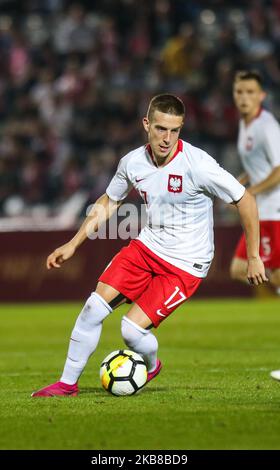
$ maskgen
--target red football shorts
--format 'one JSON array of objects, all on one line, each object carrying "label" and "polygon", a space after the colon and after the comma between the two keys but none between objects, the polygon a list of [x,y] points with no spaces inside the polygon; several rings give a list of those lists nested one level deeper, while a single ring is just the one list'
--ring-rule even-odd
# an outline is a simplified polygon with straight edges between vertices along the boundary
[{"label": "red football shorts", "polygon": [[[266,268],[275,269],[280,268],[280,221],[260,221],[260,256]],[[246,248],[245,235],[243,234],[240,239],[235,252],[235,257],[247,260],[247,253]]]},{"label": "red football shorts", "polygon": [[146,314],[151,320],[155,328],[195,292],[202,280],[174,266],[160,258],[147,248],[143,243],[138,240],[132,240],[128,246],[122,249],[114,258],[99,278],[100,281],[111,286],[120,292],[128,299],[136,303]]}]

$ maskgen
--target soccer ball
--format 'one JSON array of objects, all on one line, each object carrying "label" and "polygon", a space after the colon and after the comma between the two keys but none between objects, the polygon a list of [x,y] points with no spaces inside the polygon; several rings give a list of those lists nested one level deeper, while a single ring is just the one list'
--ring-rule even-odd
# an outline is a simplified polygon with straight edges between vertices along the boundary
[{"label": "soccer ball", "polygon": [[138,354],[129,350],[118,350],[109,354],[102,362],[100,370],[100,376],[102,385],[105,390],[116,396],[131,395],[135,394],[139,389],[143,387],[147,379],[147,367],[142,357]]}]

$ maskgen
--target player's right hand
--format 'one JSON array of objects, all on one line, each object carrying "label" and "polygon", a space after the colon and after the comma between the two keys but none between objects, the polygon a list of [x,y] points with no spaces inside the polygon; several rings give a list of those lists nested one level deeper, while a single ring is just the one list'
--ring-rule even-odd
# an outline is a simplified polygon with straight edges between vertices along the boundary
[{"label": "player's right hand", "polygon": [[73,256],[75,249],[71,243],[67,243],[58,248],[48,256],[46,263],[47,269],[56,268],[60,268],[62,263],[64,262]]}]

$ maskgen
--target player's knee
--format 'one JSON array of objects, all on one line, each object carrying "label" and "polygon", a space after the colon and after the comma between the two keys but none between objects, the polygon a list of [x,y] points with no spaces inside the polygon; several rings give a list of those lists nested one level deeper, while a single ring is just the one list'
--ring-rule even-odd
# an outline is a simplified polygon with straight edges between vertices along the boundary
[{"label": "player's knee", "polygon": [[108,304],[101,296],[93,292],[87,300],[81,312],[80,316],[80,320],[88,325],[93,327],[96,325],[101,323],[112,311],[111,307]]},{"label": "player's knee", "polygon": [[230,277],[232,280],[236,280],[237,278],[237,271],[235,266],[233,262],[230,266],[230,271],[229,269]]},{"label": "player's knee", "polygon": [[245,277],[246,279],[246,273],[242,265],[242,268],[239,263],[236,262],[236,260],[233,260],[230,266],[229,272],[231,280],[244,280]]}]

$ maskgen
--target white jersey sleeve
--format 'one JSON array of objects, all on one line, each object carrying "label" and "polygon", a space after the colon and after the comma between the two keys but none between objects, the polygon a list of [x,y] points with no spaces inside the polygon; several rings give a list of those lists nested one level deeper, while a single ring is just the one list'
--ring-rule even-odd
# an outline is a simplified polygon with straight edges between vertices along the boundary
[{"label": "white jersey sleeve", "polygon": [[123,157],[120,161],[117,170],[110,183],[106,190],[106,194],[110,197],[109,198],[115,201],[120,201],[126,198],[126,197],[132,188],[132,184],[129,179],[127,175],[127,158]]},{"label": "white jersey sleeve", "polygon": [[263,125],[263,135],[264,139],[263,140],[265,153],[267,157],[271,164],[272,168],[274,168],[280,165],[280,127],[277,122],[274,120],[267,125]]},{"label": "white jersey sleeve", "polygon": [[244,194],[246,188],[238,182],[230,173],[225,170],[209,155],[205,152],[201,151],[201,159],[198,161],[194,171],[194,178],[199,189],[219,198],[228,203],[236,202],[240,200]]}]

